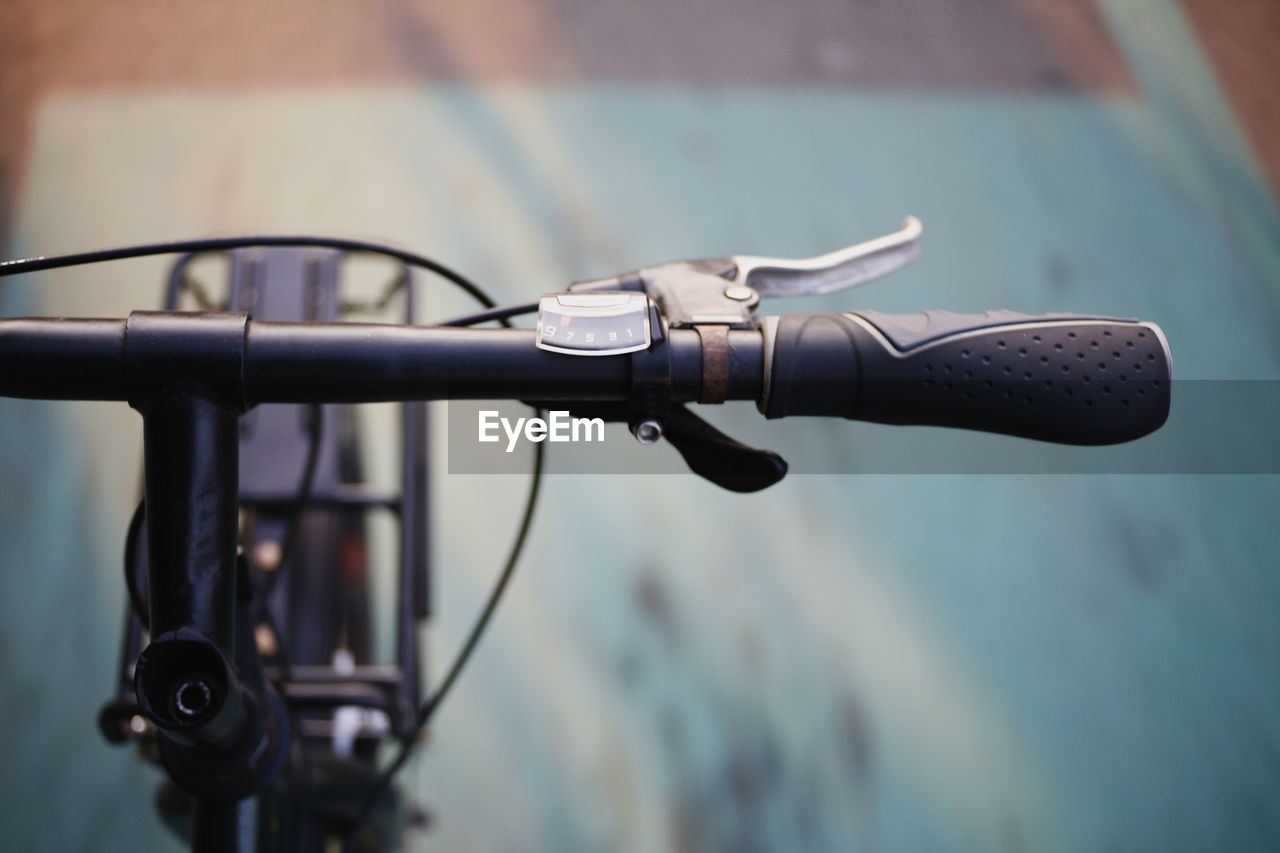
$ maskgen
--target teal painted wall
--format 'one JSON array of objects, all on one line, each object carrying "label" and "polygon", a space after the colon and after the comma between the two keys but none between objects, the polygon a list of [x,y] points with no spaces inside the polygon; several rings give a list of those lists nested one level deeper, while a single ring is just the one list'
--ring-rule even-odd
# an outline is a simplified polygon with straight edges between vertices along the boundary
[{"label": "teal painted wall", "polygon": [[[799,475],[756,497],[725,494],[690,476],[551,477],[525,563],[475,661],[405,780],[437,819],[412,850],[1262,850],[1280,847],[1280,645],[1276,467],[1199,461],[1204,447],[1234,440],[1274,446],[1267,424],[1175,404],[1174,423],[1193,424],[1152,475]],[[778,305],[772,310],[1061,310],[1143,316],[1166,329],[1180,379],[1280,379],[1280,218],[1197,47],[1172,3],[1110,3],[1103,9],[1141,89],[1136,97],[636,86],[403,88],[255,93],[105,93],[52,98],[42,111],[8,256],[207,234],[263,230],[355,233],[392,239],[457,265],[510,302],[659,260],[736,253],[810,255],[886,231],[908,212],[925,220],[924,256],[909,270],[858,291]],[[137,481],[139,422],[124,406],[0,402],[5,492],[0,520],[0,645],[5,675],[0,720],[9,736],[0,830],[11,849],[178,849],[158,827],[149,800],[156,773],[99,741],[92,718],[111,687],[120,609],[119,555]],[[467,628],[499,561],[524,488],[521,479],[436,473],[440,615],[423,637],[437,673]],[[119,314],[156,304],[163,264],[146,260],[4,284],[3,313]],[[978,455],[972,471],[1000,464],[1001,441],[968,443],[943,431],[804,422],[764,424],[747,405],[712,414],[783,453],[875,456],[882,440]],[[444,295],[432,302],[441,315],[463,306]]]}]

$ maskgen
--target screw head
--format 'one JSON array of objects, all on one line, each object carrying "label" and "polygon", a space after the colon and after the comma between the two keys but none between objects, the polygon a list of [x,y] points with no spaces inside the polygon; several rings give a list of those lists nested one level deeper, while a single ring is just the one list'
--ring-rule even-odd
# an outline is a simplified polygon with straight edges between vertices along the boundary
[{"label": "screw head", "polygon": [[655,419],[646,419],[636,424],[632,430],[635,437],[640,444],[645,445],[651,445],[657,442],[663,436],[663,428],[661,423]]},{"label": "screw head", "polygon": [[209,684],[201,677],[191,677],[181,682],[174,688],[171,698],[173,709],[180,719],[194,720],[205,714],[213,704],[213,691]]}]

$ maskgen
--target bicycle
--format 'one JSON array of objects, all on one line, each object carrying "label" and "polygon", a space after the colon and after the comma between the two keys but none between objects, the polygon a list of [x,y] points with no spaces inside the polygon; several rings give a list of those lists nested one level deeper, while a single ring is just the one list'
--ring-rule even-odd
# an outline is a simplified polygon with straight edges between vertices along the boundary
[{"label": "bicycle", "polygon": [[[415,627],[430,611],[425,518],[424,399],[511,399],[600,421],[624,421],[642,445],[668,439],[694,472],[731,491],[760,491],[786,476],[782,457],[741,444],[696,416],[687,405],[752,399],[767,418],[801,415],[976,429],[1062,443],[1093,445],[1130,441],[1160,428],[1169,413],[1172,361],[1163,333],[1154,323],[1071,314],[887,315],[870,311],[759,316],[762,298],[838,291],[894,271],[915,258],[921,225],[910,217],[895,234],[802,262],[748,256],[670,263],[572,286],[536,301],[500,307],[466,278],[426,258],[379,244],[311,237],[232,238],[162,244],[0,264],[2,275],[151,254],[187,252],[170,277],[166,312],[135,312],[125,320],[0,319],[0,361],[24,366],[2,374],[0,396],[127,401],[144,418],[145,498],[129,527],[125,582],[130,594],[118,694],[99,718],[108,740],[136,742],[173,780],[160,801],[175,824],[187,819],[193,850],[314,850],[341,836],[347,849],[384,849],[398,831],[394,804],[372,825],[385,792],[473,651],[507,585],[532,521],[544,446],[535,443],[534,480],[512,551],[462,650],[424,702],[421,694]],[[353,611],[314,624],[302,602],[362,595],[332,560],[341,540],[360,553],[361,510],[388,507],[402,514],[396,668],[368,665],[368,628]],[[428,269],[473,295],[485,310],[431,326],[342,323],[336,271],[342,252],[373,252],[405,265],[387,293],[407,292],[405,320],[413,319],[410,266]],[[351,427],[321,404],[404,402],[405,465],[399,496],[362,490]],[[229,295],[197,312],[176,311],[191,253],[234,251]],[[300,543],[312,543],[308,567],[279,584]],[[395,760],[377,770],[378,744],[391,737],[401,744]],[[243,459],[270,460],[251,467],[258,482],[240,482]],[[512,328],[511,318],[537,313],[535,329]],[[307,450],[284,463],[281,447]],[[305,295],[288,308],[277,294]]]}]

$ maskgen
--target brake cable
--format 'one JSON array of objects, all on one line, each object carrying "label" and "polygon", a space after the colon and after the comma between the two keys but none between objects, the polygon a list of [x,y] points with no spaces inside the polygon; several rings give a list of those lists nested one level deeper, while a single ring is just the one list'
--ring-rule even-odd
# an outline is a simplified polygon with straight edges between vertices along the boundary
[{"label": "brake cable", "polygon": [[488,309],[497,305],[481,288],[459,273],[444,265],[421,255],[384,244],[354,239],[293,235],[254,235],[246,236],[196,239],[146,244],[62,255],[44,256],[0,262],[0,276],[5,276],[108,261],[165,254],[218,251],[259,246],[309,246],[375,254],[391,257],[410,265],[431,271],[462,289]]}]

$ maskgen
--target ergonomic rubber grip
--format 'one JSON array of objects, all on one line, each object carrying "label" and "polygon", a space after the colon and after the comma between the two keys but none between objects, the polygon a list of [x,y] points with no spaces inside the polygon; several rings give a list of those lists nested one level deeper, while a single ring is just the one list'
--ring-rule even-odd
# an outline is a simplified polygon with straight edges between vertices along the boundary
[{"label": "ergonomic rubber grip", "polygon": [[1162,426],[1169,412],[1172,361],[1163,333],[1154,324],[1132,320],[1063,314],[1032,316],[1002,310],[969,316],[938,311],[914,315],[889,315],[866,311],[854,313],[786,314],[765,321],[766,381],[759,408],[769,418],[797,415],[836,416],[890,424],[949,426],[1070,444],[1093,445],[1118,443],[1143,436]]}]

